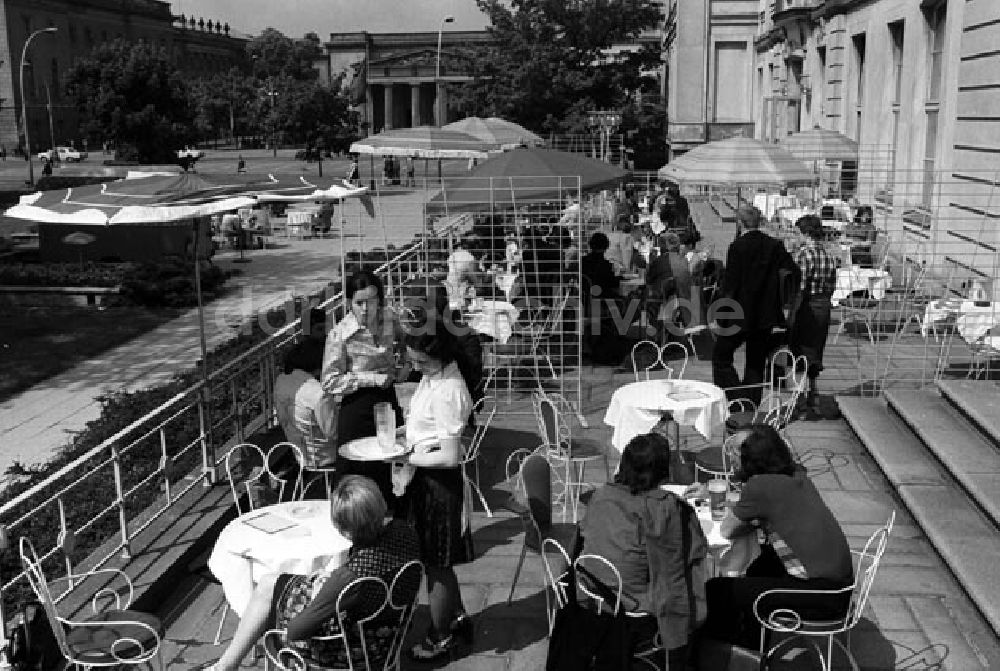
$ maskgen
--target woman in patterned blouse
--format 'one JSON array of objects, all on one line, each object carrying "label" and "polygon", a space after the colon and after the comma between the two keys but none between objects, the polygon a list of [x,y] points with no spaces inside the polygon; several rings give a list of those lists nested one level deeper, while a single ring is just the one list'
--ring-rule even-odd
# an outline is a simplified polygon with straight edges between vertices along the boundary
[{"label": "woman in patterned blouse", "polygon": [[339,596],[352,581],[362,577],[377,577],[390,584],[400,568],[408,562],[419,559],[419,541],[413,527],[399,520],[386,521],[386,503],[373,480],[360,476],[345,476],[331,493],[331,518],[338,531],[353,543],[346,564],[332,571],[303,576],[269,574],[262,577],[255,589],[229,647],[210,671],[235,671],[247,653],[275,619],[277,627],[286,629],[286,640],[306,657],[320,665],[340,664],[346,652],[341,642],[309,641],[311,637],[337,635],[336,607]]},{"label": "woman in patterned blouse", "polygon": [[[369,271],[357,271],[348,278],[344,288],[350,312],[329,332],[326,341],[320,380],[325,392],[339,398],[338,444],[342,445],[353,440],[376,435],[374,408],[378,402],[388,402],[395,408],[397,426],[402,425],[403,417],[393,386],[395,367],[394,349],[399,341],[398,323],[385,308],[384,289],[378,277]],[[337,464],[338,472],[364,475],[375,480],[390,507],[394,507],[388,464],[381,462],[359,462],[339,458]]]}]

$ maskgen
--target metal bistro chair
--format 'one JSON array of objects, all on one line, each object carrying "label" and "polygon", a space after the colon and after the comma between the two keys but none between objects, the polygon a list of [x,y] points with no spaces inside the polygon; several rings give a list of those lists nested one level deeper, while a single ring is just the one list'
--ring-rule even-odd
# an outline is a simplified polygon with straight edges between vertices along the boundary
[{"label": "metal bistro chair", "polygon": [[[748,429],[754,424],[765,423],[770,424],[781,431],[795,418],[800,397],[805,393],[808,382],[806,357],[802,355],[795,357],[789,349],[781,348],[772,355],[769,363],[767,378],[760,386],[762,390],[761,404],[757,407],[747,398],[733,399],[741,402],[741,408],[734,413],[732,401],[730,407],[730,414],[726,422],[726,429],[729,434]],[[782,374],[781,365],[785,366]]]},{"label": "metal bistro chair", "polygon": [[[598,613],[609,612],[615,616],[623,609],[623,587],[619,571],[608,559],[599,555],[586,553],[579,556],[573,564],[577,590],[585,595],[593,602]],[[655,661],[659,656],[665,662],[666,651],[657,632],[651,640],[634,642],[638,646],[629,652],[632,659],[637,664],[660,671],[663,667]],[[648,613],[625,610],[626,618],[640,618],[649,617]],[[609,586],[608,576],[612,579]]]},{"label": "metal bistro chair", "polygon": [[[755,616],[761,624],[760,653],[760,668],[765,668],[778,651],[793,641],[803,638],[809,642],[819,657],[823,671],[832,671],[832,657],[834,643],[841,650],[854,671],[859,668],[850,651],[850,633],[862,616],[895,520],[894,510],[885,524],[873,533],[861,551],[852,551],[856,558],[855,578],[852,585],[838,590],[812,590],[778,589],[766,591],[755,600],[753,608]],[[791,608],[782,608],[766,613],[761,612],[762,601],[781,594],[832,595],[851,593],[849,605],[844,617],[830,620],[813,620],[802,617]],[[773,633],[790,635],[768,649],[768,640]],[[835,635],[846,632],[849,638],[846,646]],[[824,637],[826,641],[825,652],[814,639]]]},{"label": "metal bistro chair", "polygon": [[[520,517],[524,531],[524,537],[520,555],[513,578],[507,604],[510,605],[528,549],[541,554],[546,539],[555,539],[562,548],[575,548],[577,536],[577,525],[568,523],[552,523],[551,481],[551,467],[544,455],[538,452],[533,452],[523,457],[516,480],[516,495],[510,497],[503,506]],[[518,450],[508,458],[508,465],[521,459],[522,453]],[[551,612],[551,602],[548,591],[545,589],[546,612]]]},{"label": "metal bistro chair", "polygon": [[547,394],[537,390],[533,395],[532,402],[542,444],[541,448],[547,460],[557,466],[562,466],[563,473],[558,476],[562,482],[563,490],[558,498],[563,505],[562,516],[565,523],[568,508],[572,510],[573,522],[577,522],[577,516],[579,497],[585,482],[586,467],[589,462],[603,459],[607,481],[611,480],[610,469],[607,454],[598,444],[589,441],[585,442],[573,439],[569,425],[565,420],[565,412],[570,410],[569,405],[560,394]]},{"label": "metal bistro chair", "polygon": [[[492,518],[492,513],[483,495],[480,482],[479,455],[482,442],[488,430],[497,411],[496,399],[491,396],[485,396],[476,403],[472,414],[476,416],[485,411],[485,418],[481,418],[476,425],[475,430],[465,446],[463,457],[461,463],[463,475],[466,484],[478,497],[487,515]],[[470,511],[472,501],[468,501]],[[469,471],[471,467],[472,473],[471,477]]]},{"label": "metal bistro chair", "polygon": [[[548,583],[548,587],[553,592],[554,608],[547,612],[549,631],[550,636],[554,625],[554,613],[568,603],[567,589],[569,588],[569,571],[572,561],[566,549],[554,538],[543,539],[541,555]],[[560,564],[554,567],[549,558],[550,553],[559,555]]]},{"label": "metal bistro chair", "polygon": [[[384,671],[398,670],[400,666],[400,654],[415,611],[424,574],[424,565],[418,561],[410,561],[399,569],[388,587],[388,593],[379,610],[375,610],[381,600],[385,583],[377,578],[361,578],[365,581],[378,581],[382,585],[372,582],[362,583],[352,588],[353,583],[342,592],[336,610],[337,634],[316,639],[320,641],[340,641],[346,646],[344,664],[337,667],[349,669],[360,668]],[[312,663],[307,667],[298,665],[305,662],[301,649],[287,643],[284,630],[270,630],[264,636],[264,648],[269,660],[282,669],[293,668],[297,670],[326,668]],[[352,589],[355,594],[367,589],[368,604],[349,612],[340,603],[350,598]],[[346,620],[355,621],[357,637],[352,636],[356,631],[345,628]],[[375,615],[367,617],[374,610]]]},{"label": "metal bistro chair", "polygon": [[338,596],[335,607],[335,615],[324,627],[325,634],[311,637],[307,643],[297,644],[287,642],[285,629],[272,629],[265,633],[263,638],[265,654],[270,662],[283,671],[305,671],[313,669],[339,669],[371,671],[380,667],[374,665],[370,656],[369,636],[373,641],[378,618],[389,605],[389,588],[384,581],[377,577],[368,576],[356,579],[347,585]]},{"label": "metal bistro chair", "polygon": [[[19,550],[24,573],[43,608],[52,630],[60,653],[75,668],[95,668],[146,665],[155,657],[160,669],[164,669],[161,653],[163,626],[159,619],[147,613],[129,610],[134,594],[132,583],[124,572],[112,568],[95,570],[80,574],[71,574],[50,582],[45,577],[39,557],[29,539],[21,536]],[[94,617],[87,620],[70,620],[59,615],[50,591],[50,584],[66,580],[71,587],[89,577],[107,574],[109,581],[121,577],[127,586],[127,598],[123,600],[118,591],[105,585],[97,591],[91,601]],[[102,610],[99,604],[103,600],[113,601],[114,609]]]},{"label": "metal bistro chair", "polygon": [[[238,516],[252,511],[267,503],[264,496],[268,487],[267,478],[272,477],[267,467],[267,458],[262,450],[254,443],[241,443],[229,449],[224,458],[225,471]],[[222,600],[222,612],[213,643],[219,646],[226,618],[230,610],[228,602],[223,595]],[[199,566],[197,572],[210,581],[218,584],[218,580],[207,570],[207,566]]]}]

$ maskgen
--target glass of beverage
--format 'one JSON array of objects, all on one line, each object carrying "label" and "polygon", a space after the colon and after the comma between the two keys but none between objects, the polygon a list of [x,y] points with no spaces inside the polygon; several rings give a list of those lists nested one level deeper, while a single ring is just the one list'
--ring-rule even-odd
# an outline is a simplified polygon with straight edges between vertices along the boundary
[{"label": "glass of beverage", "polygon": [[379,446],[384,453],[392,452],[395,446],[395,434],[396,430],[395,419],[395,414],[392,405],[387,402],[381,402],[376,404],[374,409],[375,413],[376,437]]},{"label": "glass of beverage", "polygon": [[717,478],[708,481],[708,490],[712,519],[716,521],[720,521],[726,516],[726,500],[728,492],[728,484],[725,479]]}]

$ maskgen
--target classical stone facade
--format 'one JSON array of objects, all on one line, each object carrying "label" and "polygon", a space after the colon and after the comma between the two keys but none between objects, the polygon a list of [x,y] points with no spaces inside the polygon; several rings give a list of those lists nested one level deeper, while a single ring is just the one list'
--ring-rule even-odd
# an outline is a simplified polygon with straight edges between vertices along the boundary
[{"label": "classical stone facade", "polygon": [[0,142],[9,153],[22,143],[20,82],[21,56],[24,43],[35,30],[52,26],[57,28],[57,33],[40,35],[31,42],[23,70],[28,126],[33,151],[54,144],[82,143],[76,111],[60,90],[62,77],[74,59],[86,55],[97,45],[114,39],[143,40],[164,49],[186,73],[207,73],[246,63],[246,37],[233,34],[228,23],[202,18],[172,16],[169,2],[158,0],[0,0]]},{"label": "classical stone facade", "polygon": [[456,113],[447,102],[447,83],[470,81],[468,62],[463,54],[463,49],[489,43],[491,39],[487,31],[452,31],[441,33],[440,73],[438,69],[437,32],[409,33],[333,33],[325,46],[327,54],[326,60],[319,69],[331,82],[343,77],[343,85],[352,91],[363,122],[372,133],[388,129],[428,125],[440,126],[456,119]]},{"label": "classical stone facade", "polygon": [[754,66],[758,94],[753,109],[759,137],[775,141],[793,132],[818,126],[843,133],[860,144],[858,197],[864,202],[875,201],[885,215],[885,224],[905,242],[908,256],[936,265],[939,273],[965,277],[996,276],[996,250],[1000,237],[995,222],[1000,216],[1000,122],[1000,1],[989,0],[772,0],[763,15],[756,44]]}]

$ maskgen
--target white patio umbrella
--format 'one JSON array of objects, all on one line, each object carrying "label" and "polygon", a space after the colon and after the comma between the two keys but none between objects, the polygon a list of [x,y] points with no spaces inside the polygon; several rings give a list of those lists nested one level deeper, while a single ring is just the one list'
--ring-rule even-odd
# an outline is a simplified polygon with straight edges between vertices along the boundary
[{"label": "white patio umbrella", "polygon": [[796,157],[804,161],[858,161],[859,147],[857,142],[836,131],[818,127],[792,134],[780,140],[779,145]]},{"label": "white patio umbrella", "polygon": [[781,147],[749,138],[736,137],[708,143],[694,149],[659,169],[658,174],[659,178],[682,184],[736,186],[789,186],[814,184],[815,175],[806,164]]},{"label": "white patio umbrella", "polygon": [[498,145],[504,149],[514,148],[520,146],[542,146],[546,143],[541,137],[516,123],[495,117],[484,118],[476,117],[468,117],[461,120],[453,122],[442,127],[444,129],[462,132],[489,143]]}]

